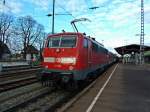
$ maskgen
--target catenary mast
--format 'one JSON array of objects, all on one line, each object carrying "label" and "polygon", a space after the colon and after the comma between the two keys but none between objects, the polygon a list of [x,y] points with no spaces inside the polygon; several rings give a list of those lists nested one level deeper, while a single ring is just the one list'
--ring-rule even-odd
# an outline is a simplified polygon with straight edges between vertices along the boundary
[{"label": "catenary mast", "polygon": [[144,0],[141,0],[141,29],[140,42],[140,64],[144,64]]}]

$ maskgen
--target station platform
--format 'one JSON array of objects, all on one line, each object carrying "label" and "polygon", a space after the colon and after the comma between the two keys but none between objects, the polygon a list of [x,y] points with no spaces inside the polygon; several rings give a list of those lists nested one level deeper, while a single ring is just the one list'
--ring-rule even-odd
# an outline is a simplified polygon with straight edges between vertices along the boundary
[{"label": "station platform", "polygon": [[150,112],[150,66],[148,65],[140,65],[124,64],[118,63],[120,64],[115,65],[107,72],[98,78],[98,80],[94,86],[84,95],[75,102],[71,107],[66,110],[66,112]]}]

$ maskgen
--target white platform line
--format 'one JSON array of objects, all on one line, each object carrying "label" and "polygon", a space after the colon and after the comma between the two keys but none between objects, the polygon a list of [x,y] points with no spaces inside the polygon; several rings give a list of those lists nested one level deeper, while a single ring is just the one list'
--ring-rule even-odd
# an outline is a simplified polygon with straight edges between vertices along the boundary
[{"label": "white platform line", "polygon": [[107,80],[99,91],[98,93],[90,105],[86,111],[87,112],[91,112],[92,109],[100,96],[106,86],[111,78],[118,65],[119,64],[117,64],[112,72]]}]

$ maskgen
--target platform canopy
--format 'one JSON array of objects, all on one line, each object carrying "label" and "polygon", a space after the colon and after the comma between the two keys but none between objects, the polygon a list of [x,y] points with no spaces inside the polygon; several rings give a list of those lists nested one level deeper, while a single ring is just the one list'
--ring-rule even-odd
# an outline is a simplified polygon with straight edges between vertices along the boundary
[{"label": "platform canopy", "polygon": [[[137,53],[141,52],[140,51],[140,45],[136,44],[130,44],[132,45],[128,45],[115,48],[115,49],[117,52],[117,53],[121,55],[126,54],[131,54],[132,52]],[[144,46],[144,51],[150,51],[150,46]]]}]

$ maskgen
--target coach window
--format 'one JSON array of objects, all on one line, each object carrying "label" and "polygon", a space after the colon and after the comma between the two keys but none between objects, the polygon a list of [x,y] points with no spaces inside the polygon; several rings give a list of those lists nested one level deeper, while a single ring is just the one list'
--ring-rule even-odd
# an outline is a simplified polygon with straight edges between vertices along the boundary
[{"label": "coach window", "polygon": [[88,40],[84,38],[83,44],[84,48],[88,48]]},{"label": "coach window", "polygon": [[99,52],[102,53],[103,53],[103,49],[100,45],[99,47]]},{"label": "coach window", "polygon": [[92,50],[96,52],[98,52],[98,45],[96,43],[92,43]]}]

